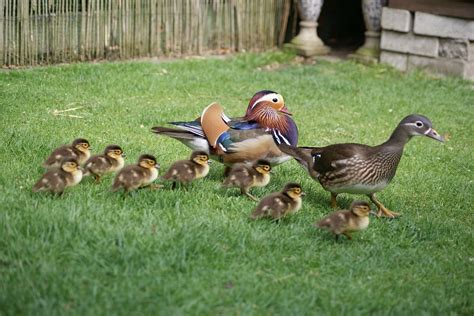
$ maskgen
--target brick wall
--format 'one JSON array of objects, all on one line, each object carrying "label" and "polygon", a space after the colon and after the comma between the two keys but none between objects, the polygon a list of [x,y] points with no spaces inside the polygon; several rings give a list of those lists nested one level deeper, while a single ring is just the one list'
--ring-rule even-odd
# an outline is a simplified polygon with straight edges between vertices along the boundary
[{"label": "brick wall", "polygon": [[382,28],[380,61],[403,71],[421,68],[433,73],[456,76],[466,79],[474,80],[474,20],[462,19],[392,8],[384,7],[382,15]]}]

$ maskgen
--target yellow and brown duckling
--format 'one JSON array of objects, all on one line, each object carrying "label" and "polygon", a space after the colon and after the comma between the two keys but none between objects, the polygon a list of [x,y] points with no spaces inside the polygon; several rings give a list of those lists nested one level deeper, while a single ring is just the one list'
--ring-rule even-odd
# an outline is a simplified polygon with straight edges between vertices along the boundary
[{"label": "yellow and brown duckling", "polygon": [[271,164],[265,160],[258,160],[251,164],[241,163],[234,164],[228,173],[227,178],[224,180],[223,185],[225,187],[239,187],[241,191],[241,194],[245,195],[254,200],[259,201],[256,197],[249,193],[250,188],[255,187],[261,187],[265,186],[269,183],[270,179]]},{"label": "yellow and brown duckling", "polygon": [[83,176],[83,172],[79,165],[78,161],[73,158],[68,158],[61,161],[60,168],[48,170],[37,182],[33,187],[33,192],[39,192],[43,191],[50,192],[61,195],[65,189],[65,188],[73,186],[77,184],[81,181]]},{"label": "yellow and brown duckling", "polygon": [[160,166],[157,162],[155,157],[148,154],[144,154],[139,157],[137,164],[125,166],[124,168],[119,171],[114,180],[112,187],[112,191],[117,191],[123,188],[127,192],[143,187],[151,185],[153,181],[157,180],[158,174],[158,170]]},{"label": "yellow and brown duckling", "polygon": [[82,138],[78,138],[73,141],[71,145],[64,145],[57,148],[53,151],[43,164],[43,168],[44,167],[48,169],[52,168],[56,168],[60,166],[62,160],[70,158],[75,158],[79,165],[84,164],[88,160],[90,156],[90,145],[87,140]]},{"label": "yellow and brown duckling", "polygon": [[306,194],[302,191],[302,187],[296,183],[287,183],[281,192],[276,192],[266,196],[259,203],[254,211],[250,216],[251,219],[257,219],[265,217],[269,217],[275,220],[277,220],[289,214],[295,213],[302,207],[302,197]]},{"label": "yellow and brown duckling", "polygon": [[164,180],[173,180],[172,188],[174,189],[177,183],[187,184],[194,180],[205,177],[209,172],[209,156],[206,152],[202,151],[193,151],[189,160],[182,160],[174,162],[163,177]]},{"label": "yellow and brown duckling", "polygon": [[369,224],[369,215],[371,212],[369,204],[364,201],[354,201],[351,205],[349,210],[342,210],[334,212],[314,224],[318,228],[325,229],[332,232],[336,236],[336,240],[338,240],[340,235],[342,234],[348,237],[348,239],[352,239],[351,232],[354,232],[366,229]]},{"label": "yellow and brown duckling", "polygon": [[125,155],[121,147],[117,145],[110,145],[105,148],[103,155],[96,155],[89,158],[84,165],[85,173],[84,175],[93,175],[97,184],[100,180],[100,177],[108,173],[116,172],[122,169],[124,165],[124,159]]}]

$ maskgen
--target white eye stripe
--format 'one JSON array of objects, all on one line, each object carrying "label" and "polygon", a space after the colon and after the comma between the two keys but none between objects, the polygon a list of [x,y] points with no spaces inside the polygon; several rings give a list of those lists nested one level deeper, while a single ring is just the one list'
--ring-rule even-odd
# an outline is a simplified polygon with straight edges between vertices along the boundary
[{"label": "white eye stripe", "polygon": [[282,96],[276,93],[271,93],[266,95],[265,95],[256,100],[251,106],[251,110],[252,109],[260,102],[265,101],[269,101],[273,102],[274,97],[275,98],[279,100],[277,101],[282,101]]}]

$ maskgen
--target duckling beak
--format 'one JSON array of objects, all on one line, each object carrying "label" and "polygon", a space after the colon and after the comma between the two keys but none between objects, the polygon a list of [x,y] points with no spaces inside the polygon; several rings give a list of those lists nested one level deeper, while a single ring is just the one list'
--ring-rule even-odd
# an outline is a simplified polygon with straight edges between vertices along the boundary
[{"label": "duckling beak", "polygon": [[124,158],[126,158],[126,154],[124,153],[123,153],[120,155]]},{"label": "duckling beak", "polygon": [[287,107],[286,106],[285,104],[279,111],[288,115],[292,116],[293,114],[290,112],[289,111]]},{"label": "duckling beak", "polygon": [[376,212],[372,210],[369,212],[370,215],[377,216],[377,212]]},{"label": "duckling beak", "polygon": [[439,141],[442,142],[444,142],[444,137],[439,134],[435,129],[431,128],[430,128],[425,135],[426,136]]},{"label": "duckling beak", "polygon": [[156,163],[154,167],[157,169],[160,169],[160,164],[158,163]]},{"label": "duckling beak", "polygon": [[305,192],[301,192],[300,195],[301,196],[306,196],[306,193]]},{"label": "duckling beak", "polygon": [[209,164],[212,164],[213,162],[213,160],[209,160],[211,159],[207,160],[208,165]]}]

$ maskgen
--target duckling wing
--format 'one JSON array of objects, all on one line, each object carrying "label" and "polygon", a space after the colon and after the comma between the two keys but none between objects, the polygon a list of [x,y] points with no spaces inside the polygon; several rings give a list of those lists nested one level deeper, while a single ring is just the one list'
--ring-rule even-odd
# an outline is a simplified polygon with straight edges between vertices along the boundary
[{"label": "duckling wing", "polygon": [[121,187],[132,188],[132,189],[137,188],[141,185],[143,181],[145,176],[142,168],[136,165],[130,165],[123,168],[116,176],[111,190],[116,191]]},{"label": "duckling wing", "polygon": [[178,161],[171,165],[171,166],[163,177],[163,179],[170,180],[172,179],[175,180],[186,182],[192,181],[195,177],[196,176],[196,172],[192,162],[190,161],[182,160],[184,161]]},{"label": "duckling wing", "polygon": [[240,186],[245,187],[249,186],[252,182],[253,178],[249,169],[249,166],[243,163],[238,163],[234,164],[223,184],[225,186]]},{"label": "duckling wing", "polygon": [[112,165],[111,163],[106,157],[102,156],[94,156],[90,158],[89,158],[85,164],[85,167],[86,171],[92,171],[93,173],[102,172],[108,170]]},{"label": "duckling wing", "polygon": [[256,219],[264,217],[271,217],[275,219],[282,217],[288,209],[288,204],[285,200],[282,194],[278,193],[273,193],[263,198],[259,203],[254,211],[250,216],[251,219]]},{"label": "duckling wing", "polygon": [[41,179],[35,184],[33,188],[33,192],[45,191],[49,191],[53,192],[58,193],[62,192],[64,188],[66,183],[64,177],[60,171],[56,170],[57,171],[50,171],[43,175]]},{"label": "duckling wing", "polygon": [[69,145],[65,145],[55,149],[46,160],[43,164],[43,167],[48,167],[53,166],[60,163],[60,161],[66,157],[78,158],[77,157],[77,156],[73,149]]}]

